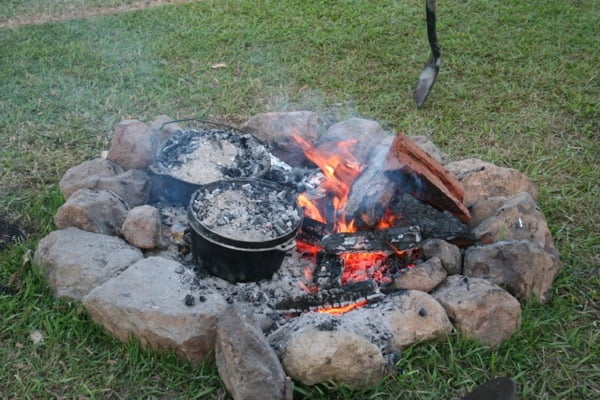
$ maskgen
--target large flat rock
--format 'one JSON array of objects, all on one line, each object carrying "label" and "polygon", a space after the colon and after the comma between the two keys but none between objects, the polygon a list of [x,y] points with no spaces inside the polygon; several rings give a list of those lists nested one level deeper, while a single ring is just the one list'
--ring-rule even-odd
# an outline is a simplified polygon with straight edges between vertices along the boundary
[{"label": "large flat rock", "polygon": [[43,271],[48,283],[56,297],[66,297],[79,301],[92,290],[110,279],[134,263],[143,258],[142,252],[119,238],[98,233],[89,232],[73,227],[52,232],[40,241],[34,255],[34,264]]},{"label": "large flat rock", "polygon": [[159,257],[150,257],[137,262],[119,275],[93,290],[83,299],[83,303],[95,322],[103,326],[108,333],[122,341],[126,341],[131,337],[137,338],[143,346],[148,346],[155,350],[164,349],[174,349],[179,357],[196,365],[214,350],[217,326],[217,316],[226,309],[227,303],[221,295],[213,293],[201,293],[203,301],[187,306],[184,302],[186,295],[190,295],[190,277],[181,272],[181,267],[179,263]]}]

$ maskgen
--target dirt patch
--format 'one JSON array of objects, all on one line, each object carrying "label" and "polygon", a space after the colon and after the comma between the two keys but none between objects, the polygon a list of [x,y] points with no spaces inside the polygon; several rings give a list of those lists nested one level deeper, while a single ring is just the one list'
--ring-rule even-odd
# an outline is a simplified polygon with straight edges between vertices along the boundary
[{"label": "dirt patch", "polygon": [[72,10],[62,13],[44,14],[32,16],[12,18],[8,20],[0,22],[0,28],[16,28],[25,25],[38,25],[50,22],[58,22],[72,19],[93,17],[99,15],[116,14],[169,4],[178,4],[194,2],[196,0],[141,0],[126,5],[109,7],[95,7],[77,10]]}]

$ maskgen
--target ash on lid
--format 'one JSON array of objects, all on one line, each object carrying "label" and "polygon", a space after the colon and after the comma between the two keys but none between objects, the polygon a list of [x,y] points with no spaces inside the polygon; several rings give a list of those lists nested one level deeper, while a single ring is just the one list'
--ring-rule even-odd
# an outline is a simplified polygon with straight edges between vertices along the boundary
[{"label": "ash on lid", "polygon": [[229,185],[210,189],[200,189],[200,193],[191,204],[192,209],[203,226],[222,236],[241,241],[256,242],[274,239],[290,232],[298,225],[301,217],[295,204],[289,201],[288,193],[284,190],[278,191],[252,183],[231,183]]}]

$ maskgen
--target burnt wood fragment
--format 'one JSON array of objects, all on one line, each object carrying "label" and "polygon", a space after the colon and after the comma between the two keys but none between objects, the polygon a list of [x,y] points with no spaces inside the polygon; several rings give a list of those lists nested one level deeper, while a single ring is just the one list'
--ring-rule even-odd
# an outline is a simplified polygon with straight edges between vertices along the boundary
[{"label": "burnt wood fragment", "polygon": [[440,210],[447,210],[466,224],[471,218],[468,209],[461,203],[464,196],[464,190],[461,183],[456,179],[436,160],[424,151],[413,141],[402,133],[398,133],[391,146],[387,155],[383,169],[391,180],[400,179],[407,175],[416,175],[422,181],[423,189],[412,193],[416,197]]},{"label": "burnt wood fragment", "polygon": [[304,216],[301,227],[297,235],[297,240],[310,244],[316,245],[320,245],[323,237],[330,233],[330,231],[327,225],[321,222],[308,217]]},{"label": "burnt wood fragment", "polygon": [[410,226],[417,225],[420,229],[423,240],[431,238],[441,239],[463,248],[468,246],[474,244],[477,240],[468,227],[468,226],[447,211],[441,211],[429,205],[422,202],[411,195],[406,193],[398,196],[393,202],[392,211],[396,214],[401,216],[400,224]]},{"label": "burnt wood fragment", "polygon": [[422,238],[419,226],[400,226],[382,230],[359,231],[352,233],[336,233],[325,236],[322,241],[323,251],[328,254],[338,254],[348,252],[392,251],[396,251],[410,249],[416,247],[420,242]]},{"label": "burnt wood fragment", "polygon": [[329,307],[342,307],[364,300],[372,303],[380,300],[383,296],[374,280],[368,280],[338,287],[326,289],[313,293],[308,293],[302,296],[285,299],[276,304],[275,308],[281,313],[299,313],[309,311],[313,311]]},{"label": "burnt wood fragment", "polygon": [[327,254],[323,252],[319,252],[317,256],[317,264],[313,274],[313,282],[318,285],[319,288],[326,289],[341,285],[340,281],[344,266],[343,260],[337,257],[337,255],[331,254]]}]

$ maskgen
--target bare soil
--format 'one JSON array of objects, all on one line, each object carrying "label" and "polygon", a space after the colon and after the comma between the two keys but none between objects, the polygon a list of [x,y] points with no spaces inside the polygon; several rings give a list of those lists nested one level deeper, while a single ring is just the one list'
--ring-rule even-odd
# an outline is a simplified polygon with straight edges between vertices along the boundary
[{"label": "bare soil", "polygon": [[141,0],[126,5],[107,7],[96,7],[77,10],[69,10],[63,13],[46,14],[42,14],[34,16],[20,17],[14,18],[4,21],[0,21],[0,28],[16,28],[25,25],[38,25],[50,22],[66,21],[71,19],[86,18],[100,15],[117,14],[132,11],[169,4],[175,4],[190,3],[195,0]]}]

